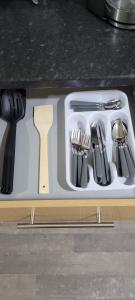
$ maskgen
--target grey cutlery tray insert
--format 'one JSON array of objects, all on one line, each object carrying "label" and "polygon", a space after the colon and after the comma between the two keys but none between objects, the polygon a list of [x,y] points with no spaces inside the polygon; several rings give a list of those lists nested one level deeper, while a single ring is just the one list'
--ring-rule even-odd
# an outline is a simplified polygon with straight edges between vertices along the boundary
[{"label": "grey cutlery tray insert", "polygon": [[[66,172],[65,149],[65,125],[64,102],[66,96],[50,96],[47,98],[41,99],[33,98],[27,99],[26,114],[24,119],[19,122],[17,127],[16,150],[15,162],[14,185],[14,192],[10,195],[6,195],[0,194],[0,199],[4,200],[27,199],[69,199],[112,198],[131,198],[135,197],[135,188],[131,186],[131,188],[126,190],[126,189],[120,191],[116,189],[112,191],[103,189],[98,191],[74,191],[66,184]],[[50,190],[49,194],[39,194],[38,191],[39,158],[39,135],[34,125],[33,116],[33,107],[37,105],[44,105],[46,104],[53,104],[53,125],[49,133],[48,139],[49,155],[49,174]],[[0,142],[1,146],[0,153],[0,182],[1,184],[2,167],[4,148],[7,130],[7,124],[0,118]]]}]

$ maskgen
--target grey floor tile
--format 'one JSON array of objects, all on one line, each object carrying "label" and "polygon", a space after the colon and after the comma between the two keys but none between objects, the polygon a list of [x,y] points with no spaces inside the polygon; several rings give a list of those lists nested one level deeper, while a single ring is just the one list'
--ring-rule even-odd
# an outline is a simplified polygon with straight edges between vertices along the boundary
[{"label": "grey floor tile", "polygon": [[109,233],[105,232],[101,234],[94,233],[84,234],[82,235],[78,234],[74,235],[74,251],[77,252],[126,252],[134,252],[135,250],[135,233],[122,233],[118,232],[118,233],[113,232]]},{"label": "grey floor tile", "polygon": [[135,298],[135,278],[131,277],[121,276],[85,276],[78,275],[74,276],[37,276],[37,285],[41,296],[46,295],[47,299],[52,299],[56,297],[60,299],[72,299],[73,297],[77,299],[110,299],[114,298],[133,299]]},{"label": "grey floor tile", "polygon": [[112,298],[112,297],[110,298],[106,297],[108,298],[104,297],[106,298],[102,297],[90,298],[89,295],[87,297],[86,295],[82,297],[80,296],[71,296],[69,295],[68,297],[64,296],[64,299],[63,299],[63,295],[61,298],[58,294],[58,297],[57,294],[53,296],[51,295],[50,297],[48,294],[46,299],[46,295],[45,293],[44,295],[40,296],[42,295],[39,296],[38,300],[44,300],[48,299],[46,300],[134,300],[135,298],[129,297],[131,298],[122,298],[124,297],[120,298],[122,297],[118,298]]},{"label": "grey floor tile", "polygon": [[1,275],[0,273],[0,299],[3,300],[31,300],[36,299],[35,297],[37,296],[36,283],[36,277],[33,275],[24,275],[14,274],[10,275],[6,274],[7,275]]},{"label": "grey floor tile", "polygon": [[46,296],[46,294],[44,293],[41,297],[41,294],[39,294],[39,296],[38,300],[46,300],[46,299],[48,300],[133,300],[135,299],[131,297],[129,298],[122,298],[124,297],[120,298],[122,297],[116,298],[112,298],[112,297],[110,298],[106,297],[108,298],[104,297],[106,298],[102,297],[90,298],[89,295],[86,295],[82,297],[80,296],[72,296],[70,295],[66,297],[65,295],[64,298],[65,299],[63,299],[63,295],[61,298],[60,296],[56,294],[57,295],[47,295],[47,299]]},{"label": "grey floor tile", "polygon": [[73,247],[73,235],[57,234],[50,235],[48,234],[36,234],[38,233],[28,235],[24,234],[11,235],[11,234],[0,233],[0,242],[1,240],[0,247],[0,252],[2,256],[2,254],[19,255],[24,255],[37,253],[43,255],[41,254],[49,253],[49,256],[55,249],[55,253],[61,253],[59,252],[69,253],[70,249],[74,248]]},{"label": "grey floor tile", "polygon": [[0,300],[79,300],[128,300],[135,299],[135,268],[134,264],[135,260],[135,222],[128,222],[126,228],[126,224],[120,224],[114,229],[73,229],[69,229],[27,230],[19,230],[12,224],[9,230],[9,225],[0,224]]},{"label": "grey floor tile", "polygon": [[98,252],[88,253],[72,253],[62,252],[56,253],[54,247],[54,250],[47,254],[45,253],[41,255],[40,252],[27,254],[27,256],[25,253],[21,255],[18,254],[14,255],[10,254],[0,256],[0,273],[6,274],[7,273],[11,274],[14,273],[22,274],[26,273],[37,274],[46,274],[50,275],[54,274],[59,275],[70,275],[84,274],[88,275],[92,274],[97,274],[97,276],[103,273],[107,276],[110,275],[121,274],[125,273],[129,275],[135,275],[135,269],[134,265],[135,257],[135,253],[117,253]]}]

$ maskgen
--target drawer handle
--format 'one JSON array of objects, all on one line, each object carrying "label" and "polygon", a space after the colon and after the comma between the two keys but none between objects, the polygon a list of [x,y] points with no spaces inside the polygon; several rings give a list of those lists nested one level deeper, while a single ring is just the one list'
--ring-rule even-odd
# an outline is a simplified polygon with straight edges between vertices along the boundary
[{"label": "drawer handle", "polygon": [[30,219],[30,223],[21,223],[17,224],[17,228],[20,229],[28,228],[26,229],[35,228],[88,228],[99,227],[103,228],[110,227],[115,227],[114,222],[101,222],[101,210],[99,206],[97,209],[96,216],[97,222],[86,222],[88,223],[80,222],[72,222],[54,223],[48,223],[50,222],[42,223],[35,223],[35,208],[32,208],[31,211]]}]

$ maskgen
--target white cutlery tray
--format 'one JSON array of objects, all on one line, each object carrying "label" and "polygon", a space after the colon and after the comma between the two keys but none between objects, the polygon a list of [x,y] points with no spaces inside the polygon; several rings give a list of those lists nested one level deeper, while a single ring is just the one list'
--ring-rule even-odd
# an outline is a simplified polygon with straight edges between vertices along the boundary
[{"label": "white cutlery tray", "polygon": [[[112,139],[112,124],[116,119],[121,118],[126,124],[128,128],[128,144],[132,152],[134,158],[135,160],[135,140],[131,117],[129,107],[127,95],[123,92],[118,90],[101,90],[103,91],[82,92],[72,93],[67,96],[65,100],[65,132],[66,166],[66,181],[68,185],[72,190],[81,192],[88,191],[91,193],[99,191],[103,195],[105,191],[110,191],[110,196],[117,192],[118,197],[125,192],[130,190],[134,191],[135,185],[135,179],[131,180],[126,180],[117,176],[117,172],[116,167],[114,162],[115,160],[114,156],[115,154],[114,143]],[[71,136],[71,132],[73,128],[80,128],[90,135],[90,124],[94,121],[102,121],[105,131],[106,145],[108,160],[110,164],[112,179],[112,183],[107,186],[101,186],[97,184],[94,180],[93,175],[93,171],[92,162],[89,158],[89,167],[90,179],[87,188],[76,187],[72,184],[71,179],[71,174],[72,154],[72,150],[70,138]],[[112,110],[81,112],[75,112],[70,106],[71,101],[78,101],[99,102],[101,103],[115,98],[119,98],[122,102],[122,108],[118,110]]]}]

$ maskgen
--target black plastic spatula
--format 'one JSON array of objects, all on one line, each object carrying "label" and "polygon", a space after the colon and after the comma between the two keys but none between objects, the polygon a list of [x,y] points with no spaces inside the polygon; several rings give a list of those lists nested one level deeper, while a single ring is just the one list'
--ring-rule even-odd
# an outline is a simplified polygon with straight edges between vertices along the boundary
[{"label": "black plastic spatula", "polygon": [[23,96],[21,92],[15,91],[17,92],[9,91],[8,91],[4,90],[1,96],[0,105],[1,118],[10,124],[5,147],[2,178],[1,193],[6,194],[11,194],[13,190],[14,170],[15,152],[16,136],[16,132],[17,122],[21,120],[25,115],[26,101],[26,97]]}]

